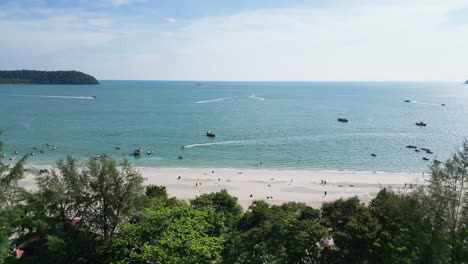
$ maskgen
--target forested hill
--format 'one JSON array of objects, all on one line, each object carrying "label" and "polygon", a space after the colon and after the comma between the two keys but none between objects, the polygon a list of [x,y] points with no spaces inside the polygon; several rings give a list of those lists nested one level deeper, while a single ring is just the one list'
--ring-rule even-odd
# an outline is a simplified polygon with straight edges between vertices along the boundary
[{"label": "forested hill", "polygon": [[93,76],[77,71],[48,71],[26,70],[16,70],[14,71],[0,71],[0,84],[100,84]]}]

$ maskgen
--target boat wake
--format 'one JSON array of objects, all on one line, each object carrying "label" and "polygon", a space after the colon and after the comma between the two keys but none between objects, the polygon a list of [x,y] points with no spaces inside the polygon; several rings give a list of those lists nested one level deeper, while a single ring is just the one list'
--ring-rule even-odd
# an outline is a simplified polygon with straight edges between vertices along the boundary
[{"label": "boat wake", "polygon": [[234,140],[232,141],[215,142],[209,143],[205,143],[193,144],[184,146],[184,148],[202,147],[204,146],[219,145],[236,144],[242,143],[244,141]]},{"label": "boat wake", "polygon": [[247,98],[261,100],[265,100],[265,98],[258,97],[254,94],[252,94]]},{"label": "boat wake", "polygon": [[36,95],[30,95],[12,94],[0,94],[0,96],[4,96],[19,97],[26,97],[45,98],[51,98],[70,99],[76,99],[89,100],[93,100],[97,98],[93,96],[54,96]]},{"label": "boat wake", "polygon": [[429,105],[440,106],[441,104],[430,103],[415,101],[410,101],[410,103],[419,104],[425,105]]},{"label": "boat wake", "polygon": [[194,103],[199,104],[208,103],[221,101],[231,99],[235,97],[226,97],[224,98],[220,98],[209,100],[198,101]]}]

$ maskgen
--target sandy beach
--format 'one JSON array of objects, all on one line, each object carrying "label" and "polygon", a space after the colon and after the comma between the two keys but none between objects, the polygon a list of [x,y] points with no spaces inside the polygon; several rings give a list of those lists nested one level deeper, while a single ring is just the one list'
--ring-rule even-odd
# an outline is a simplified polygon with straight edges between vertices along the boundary
[{"label": "sandy beach", "polygon": [[[174,196],[180,199],[188,200],[204,193],[216,192],[225,189],[232,195],[237,197],[244,210],[255,200],[263,200],[271,204],[281,204],[289,201],[302,202],[317,208],[324,202],[331,201],[341,198],[357,196],[365,203],[369,202],[382,187],[391,188],[396,191],[403,192],[411,191],[410,185],[414,186],[425,183],[423,174],[405,173],[372,172],[330,171],[275,170],[255,169],[248,169],[174,168],[136,167],[145,179],[145,184],[165,185],[170,196]],[[19,183],[26,188],[34,188],[34,176],[30,174]],[[53,166],[30,166],[37,169],[42,168],[51,169]]]}]

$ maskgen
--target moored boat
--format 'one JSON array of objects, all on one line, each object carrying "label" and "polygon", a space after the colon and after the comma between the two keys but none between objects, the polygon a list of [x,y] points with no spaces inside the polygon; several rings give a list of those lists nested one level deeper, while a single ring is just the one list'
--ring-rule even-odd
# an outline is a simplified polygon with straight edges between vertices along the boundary
[{"label": "moored boat", "polygon": [[418,126],[427,126],[427,124],[421,121],[419,122],[414,123]]},{"label": "moored boat", "polygon": [[133,152],[133,155],[136,156],[140,156],[142,151],[142,150],[140,147],[139,149],[135,149]]},{"label": "moored boat", "polygon": [[208,132],[207,130],[206,136],[211,137],[215,137],[215,133],[213,131],[209,130]]},{"label": "moored boat", "polygon": [[340,122],[345,122],[345,123],[349,121],[347,118],[338,118],[337,120]]}]

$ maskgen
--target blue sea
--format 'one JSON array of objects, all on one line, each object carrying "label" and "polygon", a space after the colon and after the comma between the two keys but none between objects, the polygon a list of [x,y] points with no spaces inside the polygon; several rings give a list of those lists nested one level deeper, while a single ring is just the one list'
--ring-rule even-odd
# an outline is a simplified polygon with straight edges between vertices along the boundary
[{"label": "blue sea", "polygon": [[[255,168],[260,161],[264,168],[283,169],[412,172],[427,170],[428,162],[423,157],[444,160],[459,147],[468,133],[468,85],[457,83],[377,82],[234,82],[148,81],[101,81],[101,85],[0,85],[0,127],[7,161],[17,150],[20,155],[35,152],[28,160],[33,164],[49,164],[70,154],[81,160],[101,154],[107,154],[119,159],[127,157],[137,165],[160,167],[204,167]],[[417,153],[405,145],[414,145],[431,149],[435,154]],[[133,150],[140,147],[144,150],[153,149],[154,155],[131,156]],[[216,132],[216,138],[206,137],[207,129]],[[348,123],[337,122],[338,116],[349,119]],[[415,126],[418,121],[426,121],[427,127]],[[373,152],[378,157],[370,157]]]}]

